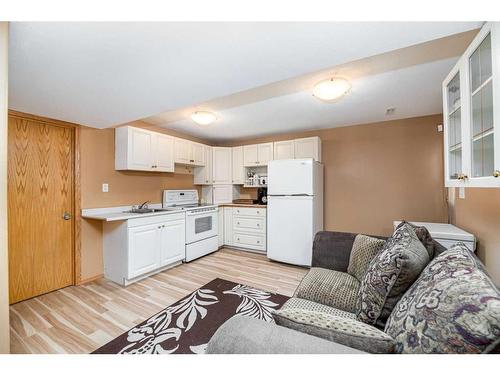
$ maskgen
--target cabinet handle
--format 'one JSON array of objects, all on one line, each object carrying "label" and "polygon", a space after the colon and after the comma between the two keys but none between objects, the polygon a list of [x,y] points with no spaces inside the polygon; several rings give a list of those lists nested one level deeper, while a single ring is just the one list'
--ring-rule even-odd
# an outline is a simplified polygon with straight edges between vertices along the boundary
[{"label": "cabinet handle", "polygon": [[261,213],[259,212],[261,211],[257,211],[257,214]]},{"label": "cabinet handle", "polygon": [[260,225],[261,224],[257,223],[257,227],[260,227]]},{"label": "cabinet handle", "polygon": [[240,225],[240,222],[237,222],[237,225]]},{"label": "cabinet handle", "polygon": [[494,177],[496,178],[500,177],[500,172],[499,170],[495,170],[493,174]]},{"label": "cabinet handle", "polygon": [[459,174],[457,178],[459,180],[464,181],[469,178],[468,177],[467,175],[462,173],[463,174]]},{"label": "cabinet handle", "polygon": [[260,241],[258,239],[257,244],[260,244]]}]

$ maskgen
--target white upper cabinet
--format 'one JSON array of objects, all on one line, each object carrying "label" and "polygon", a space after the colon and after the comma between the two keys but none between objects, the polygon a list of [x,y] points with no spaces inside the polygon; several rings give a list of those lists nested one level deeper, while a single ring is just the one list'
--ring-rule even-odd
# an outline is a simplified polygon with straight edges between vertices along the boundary
[{"label": "white upper cabinet", "polygon": [[312,158],[317,161],[321,163],[321,139],[316,136],[315,137],[311,137],[296,139],[294,141],[294,153],[296,159],[308,158]]},{"label": "white upper cabinet", "polygon": [[232,184],[245,184],[245,170],[243,160],[243,146],[236,147],[232,147]]},{"label": "white upper cabinet", "polygon": [[269,143],[264,143],[260,144],[250,145],[243,146],[243,159],[245,167],[258,166],[266,166],[269,160],[273,160],[274,156],[273,149],[273,142]]},{"label": "white upper cabinet", "polygon": [[270,143],[266,143],[258,144],[258,165],[265,165],[274,158],[274,149],[273,144],[271,141]]},{"label": "white upper cabinet", "polygon": [[149,171],[170,172],[174,172],[173,155],[174,150],[172,137],[143,129],[128,126],[115,129],[115,170],[130,170]]},{"label": "white upper cabinet", "polygon": [[500,131],[496,130],[500,127],[500,23],[486,23],[449,74],[443,83],[444,140],[445,158],[445,186],[450,187],[456,186],[475,187],[500,187]]},{"label": "white upper cabinet", "polygon": [[174,140],[172,137],[162,134],[157,133],[155,138],[157,138],[153,146],[157,161],[155,170],[162,172],[174,172],[174,156],[173,152],[174,148]]},{"label": "white upper cabinet", "polygon": [[175,163],[182,164],[198,166],[205,166],[205,146],[201,144],[178,138],[175,138]]},{"label": "white upper cabinet", "polygon": [[211,185],[212,183],[213,166],[212,157],[212,147],[208,146],[204,146],[204,150],[205,156],[204,158],[205,162],[205,167],[195,167],[193,172],[194,178],[194,185]]},{"label": "white upper cabinet", "polygon": [[232,151],[231,147],[212,147],[212,184],[232,184]]},{"label": "white upper cabinet", "polygon": [[294,142],[295,141],[292,140],[288,141],[284,141],[274,142],[274,159],[276,160],[289,159],[294,159],[295,157]]},{"label": "white upper cabinet", "polygon": [[312,137],[296,139],[287,141],[280,141],[274,143],[274,159],[293,159],[312,158],[317,161],[321,162],[321,140],[318,136]]}]

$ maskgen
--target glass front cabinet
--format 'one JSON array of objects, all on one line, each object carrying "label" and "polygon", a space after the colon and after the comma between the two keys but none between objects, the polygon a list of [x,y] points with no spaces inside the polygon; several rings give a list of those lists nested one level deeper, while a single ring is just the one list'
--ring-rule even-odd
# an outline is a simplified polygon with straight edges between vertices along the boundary
[{"label": "glass front cabinet", "polygon": [[464,54],[443,82],[444,149],[445,171],[445,187],[500,187],[500,23],[491,22],[484,25]]}]

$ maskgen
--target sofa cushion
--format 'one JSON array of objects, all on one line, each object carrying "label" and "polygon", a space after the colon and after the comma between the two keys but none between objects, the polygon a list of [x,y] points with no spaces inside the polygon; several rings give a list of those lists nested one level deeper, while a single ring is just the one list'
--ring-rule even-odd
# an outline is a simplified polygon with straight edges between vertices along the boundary
[{"label": "sofa cushion", "polygon": [[387,321],[385,331],[396,340],[396,351],[406,353],[480,353],[494,350],[500,336],[500,295],[498,290],[485,272],[481,263],[462,243],[446,251],[434,259],[422,273],[418,279],[400,300]]},{"label": "sofa cushion", "polygon": [[418,239],[413,228],[408,224],[404,224],[397,229],[392,236],[388,239],[381,252],[377,254],[370,264],[360,286],[356,308],[356,314],[359,320],[369,324],[375,324],[382,326],[399,300],[429,262],[428,252]]},{"label": "sofa cushion", "polygon": [[351,252],[347,273],[355,277],[358,281],[362,281],[365,274],[371,261],[383,247],[386,241],[365,235],[359,234],[355,238]]},{"label": "sofa cushion", "polygon": [[299,298],[291,297],[280,309],[298,309],[316,312],[320,312],[332,315],[356,320],[356,315],[353,313],[338,309],[326,305],[311,301]]},{"label": "sofa cushion", "polygon": [[360,283],[356,278],[344,272],[340,272],[321,268],[311,268],[299,285],[295,292],[294,297],[305,299],[340,309],[349,312],[354,312]]},{"label": "sofa cushion", "polygon": [[397,226],[396,230],[400,227],[405,224],[412,226],[415,231],[415,233],[420,241],[427,250],[428,251],[429,259],[433,259],[436,252],[435,246],[436,244],[429,232],[427,228],[422,226],[417,226],[411,223],[403,221]]},{"label": "sofa cushion", "polygon": [[332,315],[317,311],[312,311],[300,309],[281,309],[273,312],[273,317],[277,324],[288,328],[354,348],[367,352],[374,353],[391,353],[394,351],[395,341],[388,335],[382,331],[372,326],[353,319]]}]

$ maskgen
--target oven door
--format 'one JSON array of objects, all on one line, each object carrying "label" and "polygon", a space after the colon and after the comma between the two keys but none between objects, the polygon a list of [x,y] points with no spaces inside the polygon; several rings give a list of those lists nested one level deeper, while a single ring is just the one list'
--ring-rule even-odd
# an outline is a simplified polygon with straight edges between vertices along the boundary
[{"label": "oven door", "polygon": [[186,243],[189,244],[195,242],[218,235],[218,210],[213,211],[195,212],[186,212]]}]

